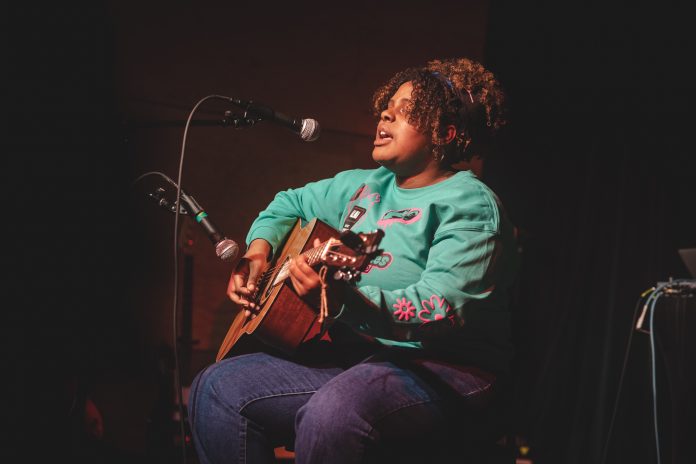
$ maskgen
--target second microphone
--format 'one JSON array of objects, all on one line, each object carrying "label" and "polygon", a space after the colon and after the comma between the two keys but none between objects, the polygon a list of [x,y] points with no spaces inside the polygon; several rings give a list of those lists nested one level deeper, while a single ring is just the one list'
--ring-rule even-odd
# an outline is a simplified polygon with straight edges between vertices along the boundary
[{"label": "second microphone", "polygon": [[238,245],[233,241],[224,237],[210,219],[208,215],[192,196],[185,193],[182,188],[180,197],[184,208],[195,221],[200,224],[213,244],[215,245],[216,255],[221,259],[227,261],[232,260],[237,256],[239,249]]}]

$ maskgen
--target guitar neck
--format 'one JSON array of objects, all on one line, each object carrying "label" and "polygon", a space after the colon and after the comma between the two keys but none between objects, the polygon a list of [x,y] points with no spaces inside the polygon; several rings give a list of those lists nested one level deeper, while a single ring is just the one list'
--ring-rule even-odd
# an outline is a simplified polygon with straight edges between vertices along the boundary
[{"label": "guitar neck", "polygon": [[[335,274],[347,280],[352,279],[361,272],[363,267],[378,250],[377,246],[383,235],[383,231],[379,230],[369,234],[352,235],[346,234],[339,239],[331,237],[320,245],[304,252],[298,256],[304,256],[308,264],[312,267],[319,263],[326,263],[340,270]],[[269,276],[278,269],[272,285],[274,286],[283,281],[289,276],[289,270],[291,259],[287,258],[280,265],[280,269],[276,268],[269,270]]]},{"label": "guitar neck", "polygon": [[313,266],[321,262],[325,247],[328,242],[324,242],[317,247],[311,249],[304,252],[299,256],[305,256],[309,265]]},{"label": "guitar neck", "polygon": [[[311,267],[321,262],[325,247],[328,241],[324,242],[317,247],[313,248],[302,253],[298,256],[304,256]],[[288,260],[283,263],[274,280],[274,285],[286,279],[289,275],[289,269],[291,260]]]}]

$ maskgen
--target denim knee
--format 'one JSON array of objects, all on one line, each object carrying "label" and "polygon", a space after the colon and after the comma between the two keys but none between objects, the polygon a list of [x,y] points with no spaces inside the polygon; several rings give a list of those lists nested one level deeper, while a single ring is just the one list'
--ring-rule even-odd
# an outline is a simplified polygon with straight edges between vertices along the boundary
[{"label": "denim knee", "polygon": [[248,370],[264,360],[256,355],[245,355],[226,359],[211,365],[196,375],[191,387],[191,394],[190,407],[195,410],[197,401],[215,401],[231,407],[237,412],[241,409],[246,399],[256,391],[253,382],[249,382]]}]

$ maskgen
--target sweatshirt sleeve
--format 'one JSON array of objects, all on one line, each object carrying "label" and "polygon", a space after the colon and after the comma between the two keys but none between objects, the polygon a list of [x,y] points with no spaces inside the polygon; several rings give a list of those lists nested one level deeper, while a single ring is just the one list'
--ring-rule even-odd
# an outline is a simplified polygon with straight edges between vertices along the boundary
[{"label": "sweatshirt sleeve", "polygon": [[317,218],[338,230],[343,210],[360,181],[361,174],[360,170],[343,171],[332,178],[309,183],[302,187],[279,192],[267,207],[258,216],[252,224],[246,238],[247,246],[255,239],[263,239],[272,245],[274,252],[290,231],[298,218],[305,222]]},{"label": "sweatshirt sleeve", "polygon": [[369,335],[382,336],[398,340],[417,341],[436,336],[466,324],[469,310],[490,297],[494,289],[499,257],[502,249],[502,243],[498,235],[488,231],[451,229],[435,235],[425,268],[418,281],[403,289],[385,290],[375,286],[358,287],[358,292],[381,313],[380,319],[386,326],[381,327],[371,324],[355,327]]}]

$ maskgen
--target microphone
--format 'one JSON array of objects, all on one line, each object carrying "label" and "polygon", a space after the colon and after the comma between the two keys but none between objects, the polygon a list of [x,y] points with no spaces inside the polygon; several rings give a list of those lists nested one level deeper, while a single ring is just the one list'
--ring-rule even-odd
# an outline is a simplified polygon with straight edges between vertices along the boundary
[{"label": "microphone", "polygon": [[320,132],[320,127],[318,122],[313,119],[302,119],[290,117],[274,110],[268,106],[251,101],[230,98],[231,102],[245,110],[245,117],[252,117],[258,120],[268,120],[284,126],[300,136],[305,141],[313,141],[319,138]]},{"label": "microphone", "polygon": [[217,256],[221,259],[226,261],[234,259],[238,255],[239,247],[235,242],[223,236],[217,229],[201,206],[197,203],[195,199],[187,194],[181,189],[181,200],[185,208],[190,215],[195,218],[196,222],[200,224],[214,245]]}]

